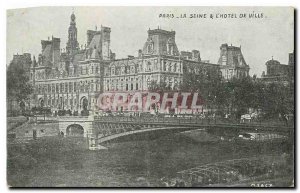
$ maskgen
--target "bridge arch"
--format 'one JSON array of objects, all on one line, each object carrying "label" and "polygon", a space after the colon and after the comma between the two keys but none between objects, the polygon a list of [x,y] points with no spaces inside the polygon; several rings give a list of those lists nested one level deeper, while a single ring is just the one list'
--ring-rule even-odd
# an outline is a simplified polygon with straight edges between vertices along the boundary
[{"label": "bridge arch", "polygon": [[84,137],[84,129],[82,125],[78,124],[72,124],[68,126],[67,125],[66,132],[66,136],[82,137]]},{"label": "bridge arch", "polygon": [[195,130],[195,128],[191,127],[155,127],[153,128],[135,128],[126,130],[124,129],[123,128],[121,132],[117,132],[116,130],[112,132],[111,130],[104,130],[98,133],[98,144],[105,143],[103,142],[109,141],[126,136],[151,132],[170,131],[168,132],[174,133],[191,130]]}]

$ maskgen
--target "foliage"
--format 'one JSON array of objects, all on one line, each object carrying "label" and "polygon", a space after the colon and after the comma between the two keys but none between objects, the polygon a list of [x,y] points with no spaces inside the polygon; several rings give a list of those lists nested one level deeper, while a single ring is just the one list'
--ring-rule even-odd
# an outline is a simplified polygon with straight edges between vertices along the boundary
[{"label": "foliage", "polygon": [[24,100],[28,100],[30,95],[33,91],[32,85],[29,82],[29,77],[22,65],[12,65],[12,63],[8,66],[7,71],[7,97],[11,99],[15,99],[16,101],[20,102]]},{"label": "foliage", "polygon": [[208,109],[215,109],[219,112],[228,113],[234,115],[239,119],[241,115],[249,112],[249,109],[262,112],[269,117],[276,117],[294,113],[294,85],[293,81],[288,82],[288,84],[284,84],[279,82],[269,83],[263,82],[255,77],[254,78],[248,77],[233,78],[229,80],[225,80],[217,73],[212,70],[201,74],[191,73],[186,76],[184,82],[180,85],[180,89],[184,91],[193,91],[198,92],[204,100]]}]

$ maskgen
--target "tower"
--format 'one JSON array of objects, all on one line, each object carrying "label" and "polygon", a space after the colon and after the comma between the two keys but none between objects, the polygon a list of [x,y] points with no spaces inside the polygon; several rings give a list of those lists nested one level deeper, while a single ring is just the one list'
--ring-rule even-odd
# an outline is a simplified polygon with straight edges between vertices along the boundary
[{"label": "tower", "polygon": [[249,66],[246,62],[244,58],[241,50],[241,46],[239,47],[234,46],[226,44],[222,44],[220,48],[220,56],[218,62],[219,66],[220,64],[222,74],[225,79],[228,80],[234,77],[239,78],[249,76],[249,71],[250,67]]},{"label": "tower", "polygon": [[72,55],[78,51],[79,47],[79,45],[77,39],[77,33],[76,22],[76,18],[74,13],[72,13],[71,18],[70,25],[68,31],[68,40],[66,48],[68,54],[71,55]]},{"label": "tower", "polygon": [[101,34],[102,52],[102,56],[103,60],[109,60],[110,58],[110,35],[111,29],[107,27],[101,26]]},{"label": "tower", "polygon": [[150,30],[149,28],[148,32],[148,36],[147,40],[144,45],[142,52],[142,54],[147,55],[169,55],[178,56],[179,52],[175,41],[175,31],[168,31],[164,30],[157,28],[159,29]]}]

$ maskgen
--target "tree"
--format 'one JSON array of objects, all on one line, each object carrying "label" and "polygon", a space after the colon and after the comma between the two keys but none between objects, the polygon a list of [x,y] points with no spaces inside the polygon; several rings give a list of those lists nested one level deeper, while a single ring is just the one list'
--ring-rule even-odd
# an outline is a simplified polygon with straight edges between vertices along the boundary
[{"label": "tree", "polygon": [[223,86],[222,77],[219,70],[215,68],[207,68],[201,67],[197,73],[193,71],[189,72],[188,71],[184,77],[183,82],[180,86],[180,90],[182,91],[191,92],[198,92],[201,97],[204,101],[205,105],[210,109],[214,108],[217,109],[221,108],[223,104],[223,97],[224,93]]},{"label": "tree", "polygon": [[10,100],[14,100],[21,104],[23,104],[19,102],[28,100],[30,95],[33,91],[32,85],[29,82],[29,77],[25,69],[20,65],[13,65],[12,63],[8,66],[7,73],[7,96]]},{"label": "tree", "polygon": [[279,115],[283,116],[286,114],[294,114],[294,91],[293,87],[288,85],[284,85],[284,84],[279,82],[275,82],[266,86],[266,90],[265,95],[266,100],[264,101],[263,108],[266,113],[269,117],[278,117]]}]

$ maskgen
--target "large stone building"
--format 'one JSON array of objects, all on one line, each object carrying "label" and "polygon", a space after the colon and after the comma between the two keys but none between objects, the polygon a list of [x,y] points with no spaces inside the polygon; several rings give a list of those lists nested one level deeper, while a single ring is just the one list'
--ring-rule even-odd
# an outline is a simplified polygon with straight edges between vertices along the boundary
[{"label": "large stone building", "polygon": [[61,109],[81,112],[83,110],[96,110],[97,99],[99,94],[103,92],[128,91],[148,91],[151,82],[164,82],[173,89],[177,89],[182,82],[189,73],[205,73],[212,70],[221,75],[226,79],[248,75],[249,68],[244,59],[240,48],[231,46],[224,44],[221,47],[221,55],[218,64],[214,64],[201,60],[200,53],[198,50],[180,52],[176,44],[175,37],[175,31],[168,31],[160,29],[148,30],[148,37],[142,49],[138,50],[138,55],[120,59],[115,59],[115,55],[110,49],[110,28],[101,26],[100,30],[87,30],[87,41],[85,45],[80,47],[77,38],[76,16],[72,13],[70,25],[68,31],[68,39],[66,47],[61,50],[60,39],[55,37],[49,38],[41,41],[42,49],[37,59],[34,56],[30,70],[30,79],[34,87],[34,93],[32,97],[31,106],[38,106],[50,108],[53,110],[59,110]]},{"label": "large stone building", "polygon": [[148,37],[142,49],[138,50],[138,57],[129,56],[123,59],[113,60],[109,65],[104,68],[104,91],[147,91],[153,81],[158,84],[161,82],[165,82],[167,87],[174,89],[177,89],[183,80],[186,71],[197,71],[204,66],[208,67],[215,68],[216,72],[218,71],[218,65],[214,64],[207,64],[201,61],[199,50],[194,50],[191,52],[179,52],[175,40],[175,31],[167,31],[160,29],[149,30],[148,31]]},{"label": "large stone building", "polygon": [[294,62],[295,64],[294,56],[294,52],[290,53],[289,52],[288,65],[284,64],[282,64],[278,61],[273,59],[273,58],[265,63],[267,69],[266,73],[263,71],[261,79],[262,80],[267,83],[276,82],[282,82],[285,84],[286,84],[290,81],[294,82]]}]

